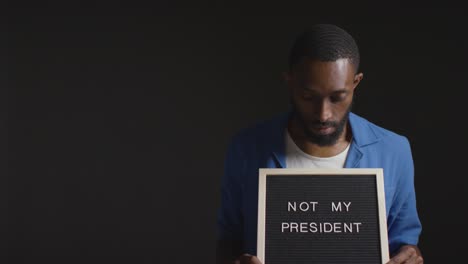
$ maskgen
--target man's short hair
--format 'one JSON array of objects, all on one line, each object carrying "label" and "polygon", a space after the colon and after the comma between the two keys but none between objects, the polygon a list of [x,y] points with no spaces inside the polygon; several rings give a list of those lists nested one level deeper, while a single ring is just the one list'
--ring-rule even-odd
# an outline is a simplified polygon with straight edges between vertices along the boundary
[{"label": "man's short hair", "polygon": [[305,59],[314,59],[322,61],[334,61],[345,58],[350,60],[354,67],[356,72],[358,71],[360,59],[358,47],[353,37],[343,29],[335,25],[329,24],[316,24],[306,30],[297,37],[291,49],[289,57],[289,69],[292,70],[296,65],[301,63]]}]

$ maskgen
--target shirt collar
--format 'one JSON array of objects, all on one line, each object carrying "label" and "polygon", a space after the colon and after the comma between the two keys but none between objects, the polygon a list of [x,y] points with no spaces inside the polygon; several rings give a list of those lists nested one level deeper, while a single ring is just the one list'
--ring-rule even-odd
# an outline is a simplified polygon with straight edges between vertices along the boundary
[{"label": "shirt collar", "polygon": [[[351,112],[349,113],[349,123],[353,136],[347,162],[346,163],[346,167],[356,167],[362,156],[361,148],[374,143],[380,140],[374,130],[366,120],[359,116]],[[285,134],[288,121],[292,113],[290,110],[289,112],[282,114],[273,125],[276,127],[271,130],[270,138],[270,142],[274,143],[271,145],[272,153],[275,159],[275,167],[286,168]]]}]

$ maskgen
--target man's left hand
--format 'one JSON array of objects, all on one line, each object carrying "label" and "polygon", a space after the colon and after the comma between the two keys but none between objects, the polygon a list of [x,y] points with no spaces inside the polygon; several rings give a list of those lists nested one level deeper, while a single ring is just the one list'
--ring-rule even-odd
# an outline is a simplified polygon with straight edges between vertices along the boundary
[{"label": "man's left hand", "polygon": [[423,259],[420,251],[417,246],[411,245],[406,245],[401,247],[397,254],[391,258],[391,260],[386,264],[403,264],[401,263],[408,264],[423,264]]}]

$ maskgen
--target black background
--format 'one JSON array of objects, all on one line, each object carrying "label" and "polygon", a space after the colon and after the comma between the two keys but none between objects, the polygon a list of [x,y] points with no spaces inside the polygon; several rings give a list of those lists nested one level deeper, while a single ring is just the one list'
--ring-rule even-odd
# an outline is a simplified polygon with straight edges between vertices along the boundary
[{"label": "black background", "polygon": [[466,64],[468,40],[465,25],[466,8],[426,4],[410,6],[404,3],[362,2],[329,3],[310,1],[299,2],[215,3],[157,1],[146,5],[134,3],[131,7],[118,1],[86,4],[76,0],[61,6],[39,3],[33,6],[17,2],[2,10],[2,64],[1,148],[4,155],[1,182],[1,254],[6,263],[212,263],[214,259],[216,216],[224,155],[229,138],[240,128],[287,110],[288,98],[280,73],[287,68],[287,54],[294,37],[306,27],[315,23],[334,23],[348,30],[356,39],[360,48],[364,78],[357,91],[354,111],[377,124],[407,136],[411,141],[415,163],[418,206],[423,227],[420,246],[428,263],[454,263],[461,259],[465,243],[455,243],[467,237],[465,220],[467,180],[465,171],[467,142],[466,115]]}]

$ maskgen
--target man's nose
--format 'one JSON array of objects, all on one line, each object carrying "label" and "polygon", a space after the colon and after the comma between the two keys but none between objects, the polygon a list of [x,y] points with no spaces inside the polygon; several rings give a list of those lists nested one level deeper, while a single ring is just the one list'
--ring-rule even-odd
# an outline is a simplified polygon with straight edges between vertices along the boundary
[{"label": "man's nose", "polygon": [[318,110],[320,111],[319,114],[319,118],[321,122],[331,121],[332,115],[331,103],[326,100],[322,100],[320,103]]}]

